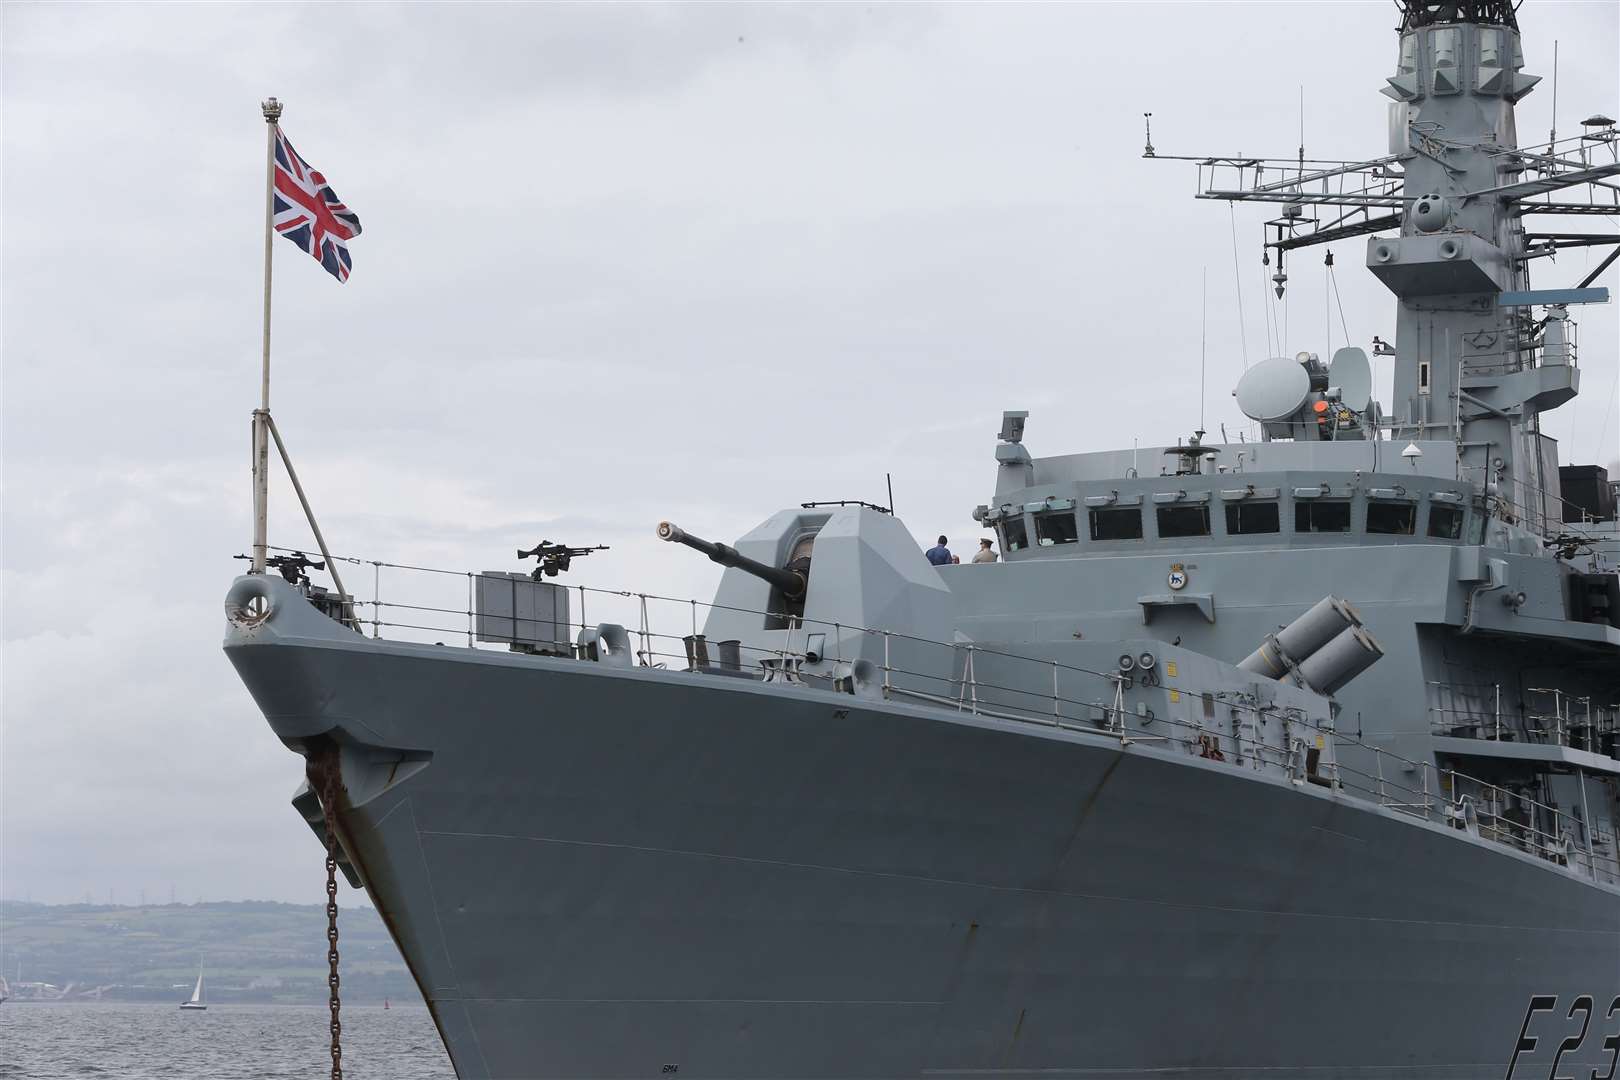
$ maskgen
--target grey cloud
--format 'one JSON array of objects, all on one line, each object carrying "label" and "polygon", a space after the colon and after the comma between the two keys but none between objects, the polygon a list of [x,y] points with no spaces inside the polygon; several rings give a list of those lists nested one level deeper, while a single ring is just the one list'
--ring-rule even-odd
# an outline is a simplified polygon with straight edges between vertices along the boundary
[{"label": "grey cloud", "polygon": [[[299,767],[271,736],[218,651],[221,596],[248,541],[247,420],[257,394],[265,93],[288,100],[287,134],[363,217],[353,279],[339,287],[287,243],[277,240],[274,410],[334,548],[378,559],[464,569],[512,567],[512,548],[543,538],[614,546],[580,565],[578,581],[701,597],[713,584],[710,564],[651,537],[659,518],[731,539],[777,508],[811,498],[882,498],[891,471],[901,516],[919,536],[963,532],[993,483],[992,439],[1000,409],[1029,407],[1031,449],[1049,454],[1172,440],[1197,424],[1200,274],[1210,277],[1208,426],[1243,426],[1226,392],[1249,359],[1344,340],[1319,257],[1292,261],[1293,287],[1268,326],[1259,214],[1192,200],[1190,165],[1140,160],[1144,110],[1161,153],[1293,153],[1301,82],[1312,155],[1378,154],[1384,145],[1382,81],[1395,59],[1388,5],[957,5],[942,6],[363,5],[322,8],[322,36],[298,6],[12,5],[1,8],[3,467],[3,823],[0,892],[49,900],[178,884],[183,895],[308,899],[319,853],[286,804]],[[1615,7],[1541,2],[1523,10],[1532,71],[1550,75],[1552,40],[1560,38],[1560,125],[1614,105]],[[1614,458],[1620,415],[1599,439],[1615,377],[1616,325],[1610,309],[1582,316],[1583,398],[1546,424],[1577,458]],[[1390,336],[1393,305],[1341,244],[1337,278],[1351,337]],[[282,481],[271,503],[276,542],[312,548]],[[1538,270],[1538,284],[1573,283],[1591,262],[1573,252]],[[1550,93],[1536,92],[1520,113],[1527,140],[1549,127]],[[208,824],[179,847],[168,825],[201,815]],[[1231,232],[1235,219],[1244,319],[1238,320]]]}]

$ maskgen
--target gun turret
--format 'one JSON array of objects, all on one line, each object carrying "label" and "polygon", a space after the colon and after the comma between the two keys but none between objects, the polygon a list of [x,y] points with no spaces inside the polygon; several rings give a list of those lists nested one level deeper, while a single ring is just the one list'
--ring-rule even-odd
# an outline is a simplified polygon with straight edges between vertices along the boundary
[{"label": "gun turret", "polygon": [[680,543],[705,554],[713,561],[727,567],[737,568],[768,582],[778,589],[786,600],[793,601],[802,600],[806,592],[809,558],[795,559],[791,568],[776,568],[743,556],[734,548],[722,543],[710,542],[686,533],[674,524],[664,521],[656,527],[659,538],[666,541]]}]

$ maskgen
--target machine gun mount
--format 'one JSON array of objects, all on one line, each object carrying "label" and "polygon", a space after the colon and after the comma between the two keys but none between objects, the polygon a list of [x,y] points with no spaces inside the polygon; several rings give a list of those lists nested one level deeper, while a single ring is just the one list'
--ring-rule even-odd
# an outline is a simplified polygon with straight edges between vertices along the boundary
[{"label": "machine gun mount", "polygon": [[537,581],[543,577],[555,577],[569,569],[572,558],[586,556],[596,551],[609,550],[609,546],[574,547],[543,541],[528,550],[521,549],[517,550],[517,558],[522,559],[533,557],[537,559],[537,565],[531,575]]},{"label": "machine gun mount", "polygon": [[[266,566],[275,570],[290,584],[307,588],[310,584],[308,569],[326,570],[325,561],[312,560],[299,550],[290,553],[269,557],[266,561]],[[251,561],[252,555],[238,554],[234,559]]]}]

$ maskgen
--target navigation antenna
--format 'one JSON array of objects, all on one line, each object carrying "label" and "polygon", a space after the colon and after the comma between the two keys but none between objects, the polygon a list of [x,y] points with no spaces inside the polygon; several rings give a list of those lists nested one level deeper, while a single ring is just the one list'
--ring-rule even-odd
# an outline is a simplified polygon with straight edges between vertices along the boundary
[{"label": "navigation antenna", "polygon": [[1201,282],[1201,332],[1200,355],[1200,415],[1198,428],[1201,437],[1205,429],[1205,412],[1207,399],[1206,386],[1207,344],[1207,265],[1202,269]]},{"label": "navigation antenna", "polygon": [[1559,42],[1555,38],[1552,79],[1552,93],[1550,127],[1547,154],[1553,155],[1557,140],[1556,129],[1557,94],[1558,84],[1558,58]]},{"label": "navigation antenna", "polygon": [[1305,130],[1305,98],[1303,84],[1298,86],[1299,94],[1299,105],[1300,139],[1298,147],[1298,165],[1301,177],[1304,172]]},{"label": "navigation antenna", "polygon": [[1324,314],[1327,344],[1327,355],[1333,355],[1331,323],[1331,310],[1332,272],[1333,260],[1331,247],[1325,252],[1324,265]]},{"label": "navigation antenna", "polygon": [[1239,318],[1240,338],[1242,345],[1245,372],[1249,366],[1249,356],[1246,335],[1246,321],[1243,310],[1241,276],[1235,218],[1235,205],[1229,202],[1229,214],[1231,233],[1234,274],[1234,284]]}]

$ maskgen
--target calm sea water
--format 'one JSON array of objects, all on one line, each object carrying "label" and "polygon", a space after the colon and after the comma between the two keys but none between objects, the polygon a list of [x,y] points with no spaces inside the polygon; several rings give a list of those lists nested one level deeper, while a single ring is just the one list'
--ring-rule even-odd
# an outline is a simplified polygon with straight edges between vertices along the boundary
[{"label": "calm sea water", "polygon": [[[317,1080],[330,1075],[329,1037],[324,1006],[210,1005],[206,1012],[182,1012],[173,1005],[6,1003],[0,1006],[0,1077],[4,1080],[235,1080]],[[345,1080],[454,1080],[454,1074],[427,1010],[422,1006],[389,1008],[360,1006],[343,1008],[343,1060]]]}]

